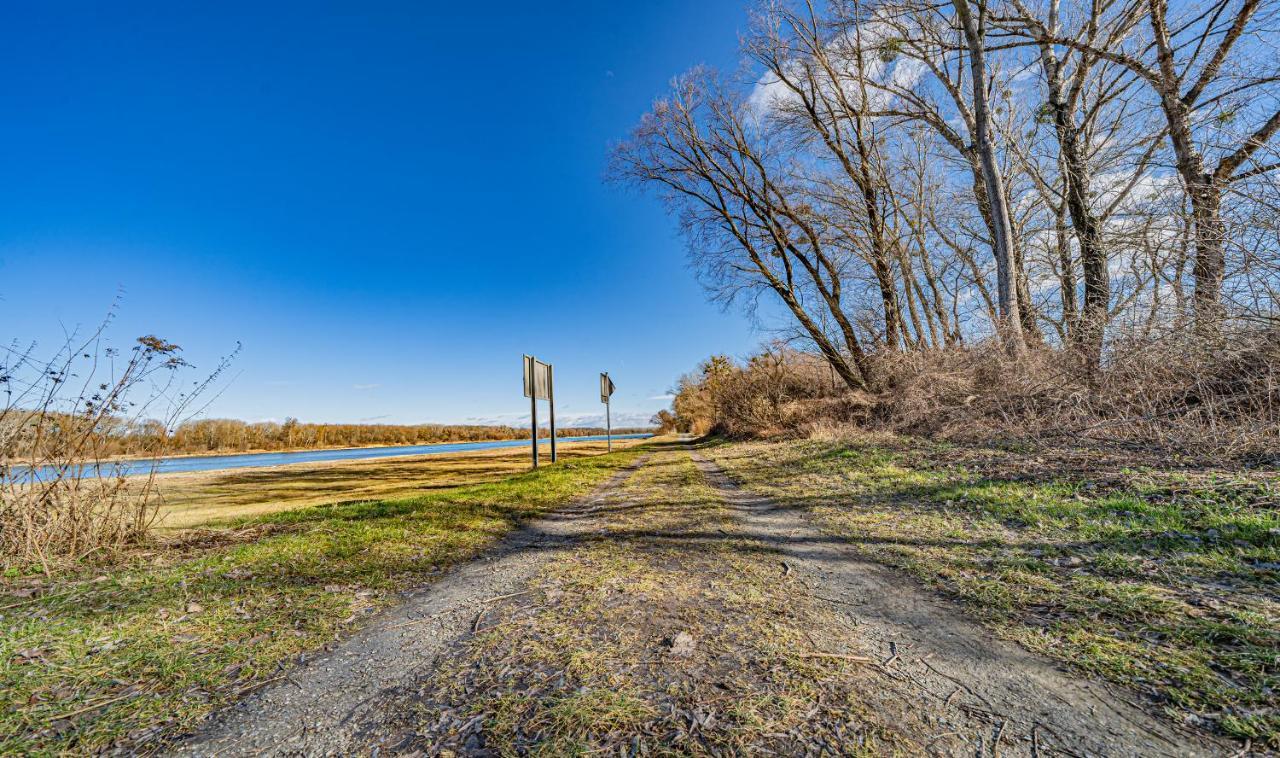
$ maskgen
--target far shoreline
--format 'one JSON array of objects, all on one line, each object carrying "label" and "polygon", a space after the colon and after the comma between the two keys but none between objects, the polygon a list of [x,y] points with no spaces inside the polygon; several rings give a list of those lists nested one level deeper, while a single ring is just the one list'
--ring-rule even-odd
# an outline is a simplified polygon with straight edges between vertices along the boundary
[{"label": "far shoreline", "polygon": [[[380,444],[349,446],[327,446],[276,448],[269,449],[261,448],[199,452],[165,453],[154,455],[123,455],[109,456],[97,460],[102,463],[129,463],[160,459],[211,458],[244,455],[279,454],[324,451],[365,450],[405,447],[432,447],[441,445],[527,441],[529,437],[516,437],[493,439],[463,439],[439,442]],[[646,434],[657,435],[657,428],[638,431],[630,430],[614,430],[613,435]],[[579,439],[583,437],[606,436],[604,431],[587,434],[558,436],[556,440]],[[550,436],[538,436],[539,444],[549,442]]]}]

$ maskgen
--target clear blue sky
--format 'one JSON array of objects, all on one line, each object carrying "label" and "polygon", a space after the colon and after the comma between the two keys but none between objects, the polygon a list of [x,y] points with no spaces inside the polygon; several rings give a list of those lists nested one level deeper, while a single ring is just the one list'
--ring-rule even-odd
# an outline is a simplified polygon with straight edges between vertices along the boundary
[{"label": "clear blue sky", "polygon": [[555,362],[561,413],[597,414],[596,371],[609,369],[620,387],[614,408],[622,414],[652,414],[676,377],[710,352],[744,353],[759,340],[744,317],[707,304],[686,263],[684,245],[657,200],[602,182],[608,144],[624,135],[674,75],[699,62],[735,69],[737,36],[746,23],[744,0],[651,0],[640,3],[573,2],[217,3],[198,9],[178,3],[16,3],[5,11],[0,58],[0,339],[38,340],[52,350],[63,327],[96,322],[122,288],[118,341],[152,332],[183,346],[190,361],[205,369],[242,341],[232,381],[209,414],[255,420],[291,416],[318,421],[454,422],[515,417],[529,410],[520,395],[519,355],[530,350]]}]

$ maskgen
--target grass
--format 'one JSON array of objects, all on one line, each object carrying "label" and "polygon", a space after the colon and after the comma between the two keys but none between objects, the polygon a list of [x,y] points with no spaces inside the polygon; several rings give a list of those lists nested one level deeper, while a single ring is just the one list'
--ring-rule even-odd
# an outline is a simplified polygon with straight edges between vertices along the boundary
[{"label": "grass", "polygon": [[814,441],[714,445],[708,451],[743,485],[782,504],[809,510],[824,530],[859,546],[870,557],[903,569],[939,590],[959,598],[1000,633],[1077,668],[1140,690],[1171,716],[1185,723],[1280,748],[1280,509],[1280,483],[1273,474],[1249,476],[1215,471],[1173,472],[1150,468],[1089,475],[1077,469],[1059,470],[1031,452],[953,449],[900,440],[877,443]]},{"label": "grass", "polygon": [[[758,552],[683,451],[661,452],[633,475],[616,500],[599,507],[600,529],[591,526],[575,548],[549,562],[529,583],[530,591],[488,611],[482,631],[450,654],[405,706],[388,709],[405,715],[399,727],[416,738],[409,746],[432,755],[483,748],[502,755],[670,754],[675,755],[804,754],[878,755],[919,753],[910,736],[916,724],[909,713],[891,726],[880,721],[861,700],[869,674],[853,665],[804,656],[818,644],[829,651],[849,644],[848,625],[808,596],[794,579],[781,580],[776,557]],[[681,634],[691,635],[692,651],[676,655],[671,644]]]},{"label": "grass", "polygon": [[637,454],[635,448],[605,456],[585,457],[500,480],[403,497],[304,508],[248,518],[177,537],[165,545],[138,552],[116,564],[69,574],[48,585],[39,577],[7,576],[0,590],[0,754],[47,754],[136,748],[195,727],[207,713],[282,675],[294,657],[348,632],[372,612],[395,601],[397,591],[422,582],[495,542],[520,519],[540,514],[588,491]]},{"label": "grass", "polygon": [[[426,490],[471,485],[511,476],[528,469],[529,450],[525,447],[367,460],[341,461],[197,473],[164,475],[157,479],[161,504],[157,526],[166,531],[333,502],[406,497]],[[561,461],[599,455],[606,450],[606,442],[562,441],[558,450]],[[615,448],[637,444],[639,440],[615,440]],[[543,461],[548,457],[548,446],[542,445]]]}]

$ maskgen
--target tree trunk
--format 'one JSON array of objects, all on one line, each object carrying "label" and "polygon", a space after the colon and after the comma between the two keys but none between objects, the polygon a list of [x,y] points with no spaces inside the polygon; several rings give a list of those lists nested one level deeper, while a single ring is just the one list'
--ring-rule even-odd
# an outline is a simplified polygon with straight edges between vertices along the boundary
[{"label": "tree trunk", "polygon": [[1225,272],[1225,257],[1224,244],[1225,226],[1221,217],[1221,191],[1210,177],[1204,177],[1202,182],[1188,188],[1195,228],[1195,256],[1193,268],[1194,289],[1192,297],[1195,320],[1198,328],[1204,331],[1215,331],[1226,314],[1222,299],[1222,291]]},{"label": "tree trunk", "polygon": [[1008,350],[1015,355],[1025,354],[1026,346],[1017,294],[1017,272],[1014,260],[1012,223],[1008,200],[993,141],[987,90],[988,79],[985,62],[984,22],[985,6],[979,5],[979,19],[974,18],[968,0],[952,0],[961,24],[968,47],[972,82],[975,126],[975,147],[982,173],[992,220],[992,245],[997,267],[998,297],[1001,321],[999,331]]}]

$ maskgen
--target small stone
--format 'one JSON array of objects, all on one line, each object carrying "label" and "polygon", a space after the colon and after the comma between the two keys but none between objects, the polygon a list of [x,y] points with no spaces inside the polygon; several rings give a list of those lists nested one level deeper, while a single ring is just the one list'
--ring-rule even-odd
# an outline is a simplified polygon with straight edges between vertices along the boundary
[{"label": "small stone", "polygon": [[687,632],[681,631],[672,637],[669,642],[669,652],[672,656],[681,657],[688,657],[693,654],[695,646],[695,641],[693,636]]}]

